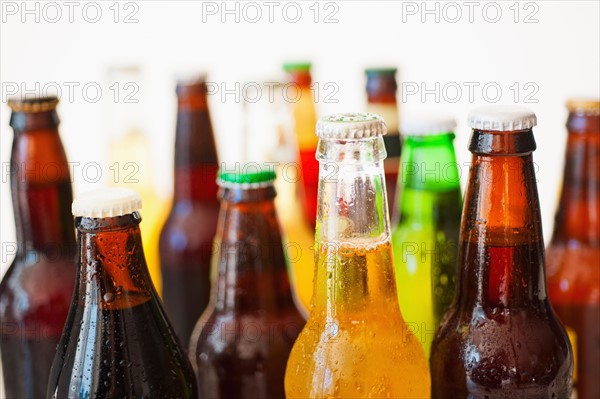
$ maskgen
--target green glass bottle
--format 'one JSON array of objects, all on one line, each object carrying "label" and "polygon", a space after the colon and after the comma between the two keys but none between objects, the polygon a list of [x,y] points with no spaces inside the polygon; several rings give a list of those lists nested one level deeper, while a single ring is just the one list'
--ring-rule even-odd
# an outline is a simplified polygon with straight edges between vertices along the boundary
[{"label": "green glass bottle", "polygon": [[401,130],[405,138],[402,151],[398,185],[397,206],[394,213],[393,243],[394,259],[399,302],[405,320],[422,344],[428,357],[435,332],[454,295],[457,274],[456,257],[462,207],[462,199],[460,185],[460,175],[453,147],[455,120],[443,118],[424,118],[403,122]]}]

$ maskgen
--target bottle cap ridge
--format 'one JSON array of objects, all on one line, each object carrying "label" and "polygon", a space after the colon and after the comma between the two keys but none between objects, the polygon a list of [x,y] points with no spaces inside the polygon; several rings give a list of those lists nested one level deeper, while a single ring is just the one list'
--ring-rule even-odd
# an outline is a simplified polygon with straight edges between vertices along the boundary
[{"label": "bottle cap ridge", "polygon": [[42,112],[54,110],[58,104],[59,100],[56,96],[39,96],[41,97],[29,98],[8,98],[7,104],[13,112]]},{"label": "bottle cap ridge", "polygon": [[473,129],[487,131],[510,131],[527,130],[533,128],[537,123],[537,118],[534,112],[525,107],[510,105],[495,105],[491,106],[486,106],[477,108],[471,111],[468,116],[468,125]]},{"label": "bottle cap ridge", "polygon": [[590,99],[582,98],[573,98],[566,101],[566,106],[569,111],[570,112],[587,115],[596,115],[600,114],[600,100],[596,98],[597,99],[588,98]]},{"label": "bottle cap ridge", "polygon": [[323,117],[318,120],[316,127],[316,132],[317,136],[323,139],[357,139],[381,136],[387,134],[387,129],[384,121],[382,117],[378,115],[369,113],[343,113],[339,114],[334,114]]},{"label": "bottle cap ridge", "polygon": [[86,192],[77,196],[73,202],[72,207],[72,212],[74,216],[97,218],[115,217],[133,213],[142,208],[142,202],[140,196],[133,190],[125,188],[104,188]]},{"label": "bottle cap ridge", "polygon": [[443,134],[453,132],[456,126],[456,120],[451,117],[432,115],[434,116],[424,116],[414,117],[402,120],[400,130],[403,135],[412,136],[425,136]]}]

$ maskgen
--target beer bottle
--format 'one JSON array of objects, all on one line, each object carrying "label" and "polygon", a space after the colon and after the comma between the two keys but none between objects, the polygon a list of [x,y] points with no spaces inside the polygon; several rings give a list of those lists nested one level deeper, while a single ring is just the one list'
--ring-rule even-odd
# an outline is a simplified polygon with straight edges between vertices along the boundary
[{"label": "beer bottle", "polygon": [[456,257],[462,205],[460,181],[453,144],[455,119],[429,117],[402,122],[402,130],[405,137],[398,186],[397,221],[393,230],[394,261],[398,291],[398,297],[403,316],[423,345],[427,357],[440,320],[452,301],[456,283]]},{"label": "beer bottle", "polygon": [[556,216],[553,236],[547,251],[548,290],[552,304],[568,333],[573,348],[575,363],[573,379],[578,398],[600,398],[600,380],[598,373],[600,354],[600,178],[598,174],[600,167],[600,101],[572,100],[567,103],[569,114],[567,125],[568,134],[562,191]]},{"label": "beer bottle", "polygon": [[170,326],[150,277],[145,260],[139,226],[141,202],[140,197],[132,190],[124,188],[96,190],[82,194],[75,199],[72,208],[75,219],[79,249],[78,277],[69,314],[52,367],[47,392],[47,398],[197,398],[196,384],[191,365]]},{"label": "beer bottle", "polygon": [[105,175],[108,179],[108,187],[121,187],[133,189],[140,195],[144,204],[145,214],[144,222],[141,227],[147,265],[156,290],[160,295],[162,291],[162,286],[158,244],[160,232],[167,215],[169,201],[157,190],[156,166],[157,162],[152,153],[152,144],[148,132],[143,125],[148,113],[147,103],[136,98],[139,88],[148,88],[149,84],[139,66],[135,65],[120,65],[109,67],[106,72],[107,86],[114,90],[115,86],[122,89],[125,96],[122,101],[110,101],[106,110],[106,114],[103,120],[106,125],[106,132],[109,139],[109,165]]},{"label": "beer bottle", "polygon": [[571,390],[572,354],[566,333],[552,310],[547,296],[544,266],[544,252],[540,213],[532,153],[536,147],[532,129],[536,123],[536,114],[520,106],[489,106],[470,112],[468,121],[473,130],[469,148],[473,155],[463,213],[460,236],[461,245],[458,256],[459,278],[455,299],[439,328],[431,350],[432,398],[519,398],[523,399],[569,398]]},{"label": "beer bottle", "polygon": [[274,202],[275,192],[273,184],[275,172],[263,169],[255,169],[249,164],[244,166],[242,173],[220,171],[219,177],[221,209],[215,245],[218,252],[213,259],[218,276],[213,286],[211,302],[194,329],[190,345],[190,354],[193,359],[201,396],[208,398],[284,398],[284,375],[287,359],[293,343],[304,324],[304,320],[295,306],[292,295]]},{"label": "beer bottle", "polygon": [[8,104],[12,111],[10,125],[14,131],[10,167],[10,181],[16,226],[16,256],[0,284],[0,347],[5,393],[7,398],[39,398],[45,395],[49,372],[55,352],[67,316],[76,275],[75,256],[76,251],[74,229],[69,209],[72,198],[71,178],[65,152],[58,133],[59,120],[56,111],[58,99],[54,97],[40,97],[33,99],[9,99]]},{"label": "beer bottle", "polygon": [[201,77],[195,80],[179,82],[177,86],[178,106],[175,147],[175,168],[173,205],[161,233],[159,246],[163,285],[163,298],[165,309],[181,342],[187,346],[192,329],[208,303],[210,295],[210,261],[212,250],[212,243],[216,228],[219,209],[216,180],[218,162],[216,149],[207,102],[207,88],[205,80]]},{"label": "beer bottle", "polygon": [[397,68],[370,68],[365,70],[367,81],[366,89],[368,102],[366,110],[371,113],[381,115],[386,123],[387,129],[387,133],[384,137],[384,144],[386,148],[387,156],[384,162],[384,168],[387,193],[391,214],[396,194],[402,141],[399,130],[399,115],[396,97],[397,87],[396,76]]},{"label": "beer bottle", "polygon": [[320,139],[317,156],[320,163],[319,202],[315,243],[316,259],[314,290],[309,319],[293,347],[287,366],[285,385],[287,398],[366,398],[370,397],[407,398],[423,398],[429,396],[430,386],[427,363],[422,346],[406,326],[399,309],[394,273],[385,181],[382,163],[386,153],[382,137],[385,132],[385,123],[378,115],[366,114],[335,114],[320,119],[317,125],[317,133]]},{"label": "beer bottle", "polygon": [[314,156],[318,141],[314,134],[314,128],[317,121],[315,105],[312,89],[312,80],[310,72],[311,63],[285,63],[283,69],[287,72],[289,81],[284,90],[284,96],[291,105],[293,113],[294,129],[298,144],[300,165],[302,174],[303,200],[306,218],[314,229],[317,210],[318,176],[319,165]]}]

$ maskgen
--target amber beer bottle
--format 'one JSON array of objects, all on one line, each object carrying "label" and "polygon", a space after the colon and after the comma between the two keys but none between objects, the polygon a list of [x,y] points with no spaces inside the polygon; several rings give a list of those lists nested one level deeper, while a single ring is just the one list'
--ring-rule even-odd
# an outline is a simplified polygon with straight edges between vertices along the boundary
[{"label": "amber beer bottle", "polygon": [[386,123],[387,129],[387,133],[384,137],[384,144],[386,148],[387,156],[384,162],[384,168],[386,183],[386,188],[391,214],[396,195],[402,143],[399,130],[399,114],[396,97],[397,87],[396,76],[397,68],[370,68],[365,70],[367,81],[366,89],[368,102],[366,110],[371,113],[377,114],[382,116]]},{"label": "amber beer bottle", "polygon": [[10,125],[14,131],[10,168],[10,180],[16,227],[16,257],[8,269],[0,285],[0,347],[5,393],[7,398],[39,398],[45,395],[49,372],[55,352],[67,316],[76,275],[75,256],[76,250],[74,228],[69,209],[72,198],[71,180],[67,161],[58,131],[59,120],[56,111],[57,97],[19,100],[9,100],[8,105],[12,110]]},{"label": "amber beer bottle", "polygon": [[468,120],[473,131],[469,148],[473,156],[463,210],[458,260],[459,280],[454,301],[444,318],[432,346],[431,358],[432,398],[518,398],[522,399],[569,398],[571,390],[572,354],[566,333],[552,310],[547,295],[544,268],[544,253],[541,220],[532,153],[536,147],[532,129],[536,123],[536,115],[526,108],[515,106],[493,106],[476,109],[470,113]]},{"label": "amber beer bottle", "polygon": [[216,179],[218,164],[217,154],[207,102],[207,87],[204,77],[181,82],[177,85],[178,107],[175,146],[175,168],[173,205],[161,233],[159,246],[163,285],[163,299],[165,308],[174,328],[182,343],[187,347],[192,329],[209,302],[210,294],[210,262],[212,250],[212,243],[216,230],[219,208]]},{"label": "amber beer bottle", "polygon": [[567,125],[568,135],[562,191],[556,216],[553,237],[547,250],[548,266],[547,264],[549,294],[553,306],[571,338],[575,360],[574,383],[578,398],[600,398],[600,388],[599,365],[600,359],[600,160],[600,101],[572,100],[566,103],[569,113]]},{"label": "amber beer bottle", "polygon": [[79,248],[78,277],[69,314],[52,367],[47,392],[47,398],[197,398],[196,384],[191,365],[170,326],[155,290],[146,265],[139,226],[141,202],[140,197],[132,190],[124,188],[92,190],[77,197],[72,206],[77,232]]},{"label": "amber beer bottle", "polygon": [[317,157],[320,163],[319,180],[319,203],[317,220],[314,292],[309,319],[293,347],[287,366],[285,385],[287,398],[429,398],[430,384],[427,362],[422,346],[407,327],[400,312],[397,298],[383,165],[386,152],[382,138],[385,133],[385,124],[379,116],[367,114],[336,114],[320,119],[317,125],[317,133],[320,138]]},{"label": "amber beer bottle", "polygon": [[190,356],[194,359],[201,397],[212,398],[284,398],[284,374],[288,356],[294,341],[305,323],[293,300],[279,225],[274,202],[275,192],[273,184],[276,175],[273,171],[255,167],[259,164],[244,165],[241,172],[231,172],[221,171],[219,175],[221,210],[215,245],[219,252],[214,256],[214,266],[217,270],[218,276],[213,286],[212,299],[207,309],[195,327],[190,346]]}]

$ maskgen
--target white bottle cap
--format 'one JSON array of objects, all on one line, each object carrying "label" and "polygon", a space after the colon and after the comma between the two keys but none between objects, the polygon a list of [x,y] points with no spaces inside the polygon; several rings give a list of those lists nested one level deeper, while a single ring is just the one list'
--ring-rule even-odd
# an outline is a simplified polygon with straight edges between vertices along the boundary
[{"label": "white bottle cap", "polygon": [[468,125],[473,129],[488,131],[510,131],[525,130],[533,128],[537,123],[537,119],[535,113],[527,108],[519,106],[509,105],[491,105],[477,108],[471,111],[468,116]]},{"label": "white bottle cap", "polygon": [[379,115],[368,113],[343,113],[341,114],[334,114],[323,117],[318,120],[316,127],[316,133],[318,137],[325,139],[356,139],[380,136],[387,133],[387,129],[384,120]]},{"label": "white bottle cap", "polygon": [[141,209],[142,205],[141,198],[135,191],[125,188],[104,188],[86,192],[81,194],[76,197],[72,205],[72,212],[74,216],[96,218],[115,217],[133,213]]},{"label": "white bottle cap", "polygon": [[442,134],[453,132],[456,125],[456,121],[454,118],[434,115],[432,116],[423,116],[407,118],[402,121],[400,130],[403,135],[414,136],[422,136]]}]

